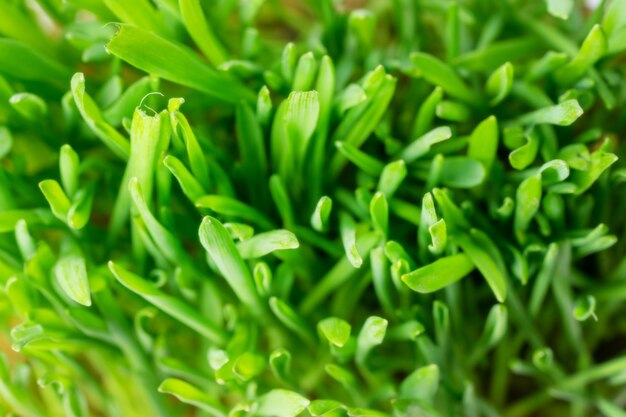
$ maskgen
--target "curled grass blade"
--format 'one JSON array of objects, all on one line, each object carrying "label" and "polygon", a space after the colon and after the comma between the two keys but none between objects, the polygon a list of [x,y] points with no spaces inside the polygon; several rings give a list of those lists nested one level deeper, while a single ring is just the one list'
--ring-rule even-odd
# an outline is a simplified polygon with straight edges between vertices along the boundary
[{"label": "curled grass blade", "polygon": [[296,249],[300,246],[297,237],[290,231],[282,229],[263,233],[256,235],[237,244],[237,248],[239,252],[244,259],[250,259],[259,258],[276,251]]}]

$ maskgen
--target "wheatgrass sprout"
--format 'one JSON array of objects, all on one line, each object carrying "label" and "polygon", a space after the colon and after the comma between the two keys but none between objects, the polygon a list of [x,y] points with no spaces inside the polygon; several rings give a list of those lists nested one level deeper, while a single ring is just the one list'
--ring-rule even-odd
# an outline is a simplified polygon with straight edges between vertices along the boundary
[{"label": "wheatgrass sprout", "polygon": [[626,417],[626,140],[626,0],[372,0],[350,1],[320,0],[0,0],[0,415],[16,417],[207,417],[567,417]]}]

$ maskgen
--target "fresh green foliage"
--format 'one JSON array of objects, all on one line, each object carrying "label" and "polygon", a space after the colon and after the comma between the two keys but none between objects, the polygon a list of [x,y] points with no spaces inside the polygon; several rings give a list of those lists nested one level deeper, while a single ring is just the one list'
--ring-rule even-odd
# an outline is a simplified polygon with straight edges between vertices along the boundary
[{"label": "fresh green foliage", "polygon": [[626,406],[626,177],[626,0],[602,0],[594,10],[584,0],[0,0],[0,415],[31,417],[141,416],[284,417],[467,417],[595,416],[624,417]]}]

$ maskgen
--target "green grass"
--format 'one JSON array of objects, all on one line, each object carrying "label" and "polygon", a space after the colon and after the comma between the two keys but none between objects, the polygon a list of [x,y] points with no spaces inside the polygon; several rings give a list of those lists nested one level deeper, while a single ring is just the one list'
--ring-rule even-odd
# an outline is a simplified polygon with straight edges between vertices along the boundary
[{"label": "green grass", "polygon": [[0,415],[14,416],[415,417],[626,416],[626,170],[619,158],[626,153],[626,0],[603,0],[595,11],[578,0],[381,0],[359,1],[307,0],[0,0]]}]

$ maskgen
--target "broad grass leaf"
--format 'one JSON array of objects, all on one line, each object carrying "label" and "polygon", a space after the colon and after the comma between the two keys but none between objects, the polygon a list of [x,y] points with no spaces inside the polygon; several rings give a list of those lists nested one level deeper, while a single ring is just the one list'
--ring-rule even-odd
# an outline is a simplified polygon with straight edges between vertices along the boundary
[{"label": "broad grass leaf", "polygon": [[441,258],[429,264],[402,276],[402,281],[410,288],[414,291],[421,293],[429,293],[437,291],[463,278],[476,268],[471,259],[466,254],[459,254]]},{"label": "broad grass leaf", "polygon": [[91,299],[89,283],[85,259],[81,256],[72,254],[61,257],[57,262],[54,268],[54,272],[57,282],[66,294],[74,301],[87,307],[91,306]]},{"label": "broad grass leaf", "polygon": [[208,253],[222,275],[226,280],[239,299],[253,312],[263,318],[265,309],[258,294],[250,271],[239,253],[228,232],[224,227],[217,219],[208,216],[203,219],[199,232],[200,240],[202,245]]},{"label": "broad grass leaf", "polygon": [[318,323],[318,328],[321,334],[331,343],[339,347],[343,347],[346,344],[350,337],[351,327],[349,323],[336,317],[330,317],[323,320]]},{"label": "broad grass leaf", "polygon": [[290,417],[297,417],[310,403],[310,401],[301,395],[292,391],[281,389],[274,389],[259,397],[255,400],[256,408],[256,413],[263,416]]},{"label": "broad grass leaf", "polygon": [[436,86],[440,86],[445,92],[452,96],[460,99],[466,102],[471,103],[476,100],[476,96],[461,79],[452,68],[432,55],[420,52],[415,52],[410,57],[411,61],[417,68],[425,79]]},{"label": "broad grass leaf", "polygon": [[244,259],[252,259],[259,258],[276,251],[296,249],[300,246],[298,239],[293,233],[287,230],[282,229],[280,230],[275,230],[255,235],[237,244],[237,248],[239,252]]},{"label": "broad grass leaf", "polygon": [[143,29],[128,25],[122,24],[106,46],[107,51],[139,69],[167,80],[198,90],[223,101],[233,103],[243,100],[253,101],[256,97],[253,93],[237,81],[217,72],[204,63],[200,58],[184,46],[175,43]]},{"label": "broad grass leaf", "polygon": [[181,401],[196,407],[215,417],[224,417],[226,412],[222,405],[215,401],[212,397],[208,395],[200,389],[185,381],[175,378],[168,378],[161,383],[158,388],[159,392],[172,395]]}]

